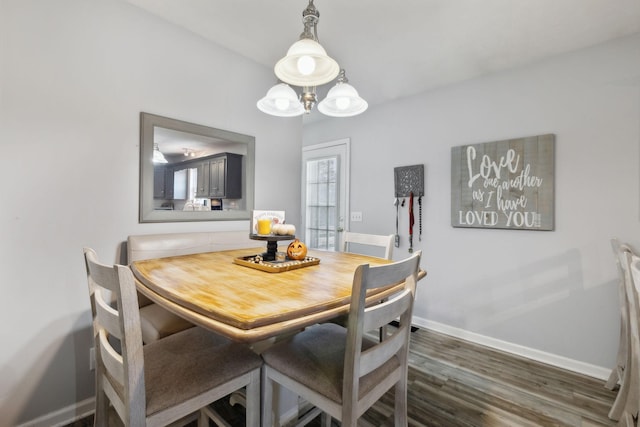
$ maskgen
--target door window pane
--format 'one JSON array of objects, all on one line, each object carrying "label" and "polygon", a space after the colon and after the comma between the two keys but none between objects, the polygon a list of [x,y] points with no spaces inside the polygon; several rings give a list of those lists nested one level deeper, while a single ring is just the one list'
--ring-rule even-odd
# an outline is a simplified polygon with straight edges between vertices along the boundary
[{"label": "door window pane", "polygon": [[336,240],[337,214],[337,157],[306,161],[307,174],[306,185],[306,207],[307,217],[306,226],[307,245],[311,248],[334,250]]}]

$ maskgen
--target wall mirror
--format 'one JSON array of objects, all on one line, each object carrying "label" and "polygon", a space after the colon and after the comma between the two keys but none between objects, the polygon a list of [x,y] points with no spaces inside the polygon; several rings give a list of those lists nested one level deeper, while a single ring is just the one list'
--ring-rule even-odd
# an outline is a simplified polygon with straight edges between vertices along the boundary
[{"label": "wall mirror", "polygon": [[174,222],[228,220],[248,220],[254,207],[255,152],[255,137],[142,112],[140,118],[141,133],[140,148],[140,183],[139,222]]}]

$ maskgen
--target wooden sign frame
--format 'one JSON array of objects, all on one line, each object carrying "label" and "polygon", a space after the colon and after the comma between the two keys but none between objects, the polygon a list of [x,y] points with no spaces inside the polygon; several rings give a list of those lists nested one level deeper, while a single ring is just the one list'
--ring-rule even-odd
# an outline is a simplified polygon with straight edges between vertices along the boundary
[{"label": "wooden sign frame", "polygon": [[534,230],[543,230],[548,231],[554,229],[554,182],[555,134],[546,134],[537,136],[452,147],[451,164],[451,223],[453,227]]}]

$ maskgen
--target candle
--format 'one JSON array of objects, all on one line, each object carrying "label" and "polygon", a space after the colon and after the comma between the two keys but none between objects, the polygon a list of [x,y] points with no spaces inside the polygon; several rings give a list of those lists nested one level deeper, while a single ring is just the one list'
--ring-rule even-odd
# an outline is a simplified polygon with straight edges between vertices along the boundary
[{"label": "candle", "polygon": [[257,222],[257,228],[258,234],[263,235],[267,235],[271,233],[271,222],[272,222],[270,218],[259,218]]}]

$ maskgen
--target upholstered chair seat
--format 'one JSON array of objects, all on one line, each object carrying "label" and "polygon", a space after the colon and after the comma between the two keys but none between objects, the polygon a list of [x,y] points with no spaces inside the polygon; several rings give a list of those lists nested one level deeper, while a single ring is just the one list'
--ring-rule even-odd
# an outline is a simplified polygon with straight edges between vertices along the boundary
[{"label": "upholstered chair seat", "polygon": [[[337,403],[342,404],[343,379],[345,368],[344,364],[347,338],[347,329],[331,322],[309,327],[302,333],[268,351],[263,355],[265,362],[276,370]],[[375,386],[392,372],[400,367],[400,361],[396,356],[387,361],[380,367],[360,379],[359,391],[360,397],[372,391]],[[376,341],[364,337],[362,348],[363,352],[376,345]]]}]

